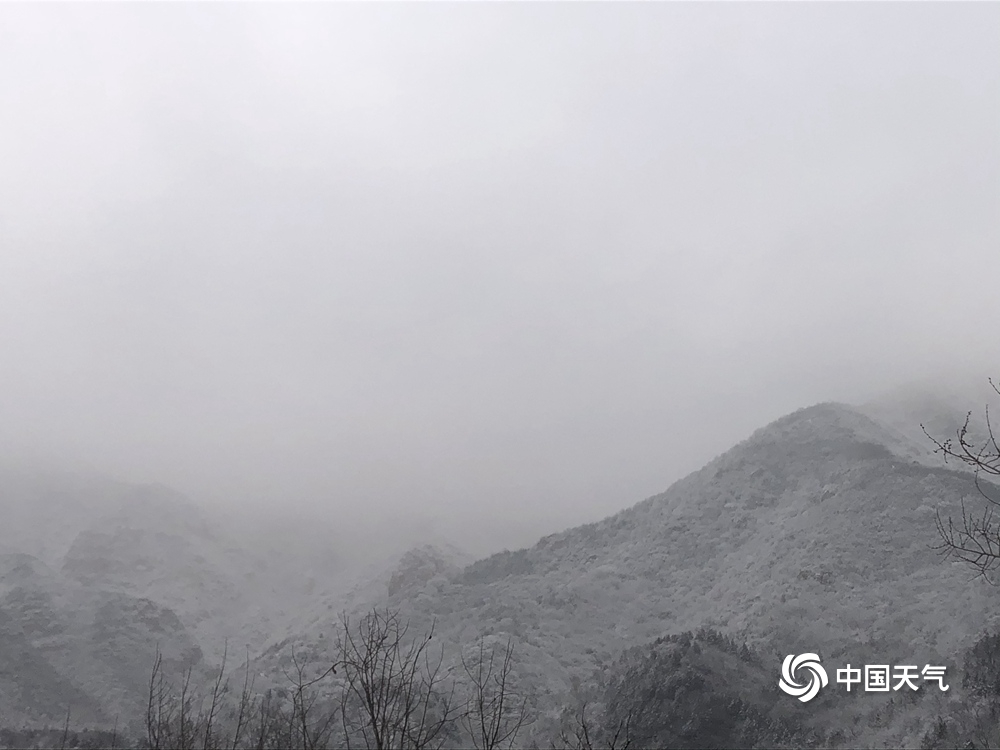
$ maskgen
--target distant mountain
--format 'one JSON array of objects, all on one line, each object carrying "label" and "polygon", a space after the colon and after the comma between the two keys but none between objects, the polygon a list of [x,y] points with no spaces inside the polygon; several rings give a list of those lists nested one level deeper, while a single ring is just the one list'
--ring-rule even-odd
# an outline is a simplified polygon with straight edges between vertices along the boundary
[{"label": "distant mountain", "polygon": [[137,485],[89,475],[7,469],[0,472],[0,729],[61,725],[70,707],[75,727],[111,727],[116,719],[139,718],[144,714],[151,668],[157,648],[164,654],[164,671],[174,679],[190,666],[198,677],[218,664],[227,645],[232,659],[263,648],[294,619],[298,609],[312,594],[327,596],[341,584],[335,558],[304,543],[317,533],[299,534],[300,545],[285,540],[278,524],[248,530],[200,509],[181,494],[163,485]]},{"label": "distant mountain", "polygon": [[[53,472],[19,472],[8,469],[0,474],[0,605],[0,729],[63,724],[69,709],[73,727],[112,727],[117,720],[122,730],[143,716],[155,652],[161,651],[165,670],[177,675],[190,667],[200,676],[208,667],[202,642],[221,650],[229,623],[212,630],[221,617],[233,614],[233,603],[243,595],[237,584],[249,571],[222,570],[217,561],[226,559],[224,546],[197,509],[177,493],[165,487],[136,485],[96,477]],[[242,607],[237,622],[249,622]]]},{"label": "distant mountain", "polygon": [[103,477],[64,472],[19,469],[0,465],[0,509],[4,521],[0,526],[0,552],[21,552],[34,556],[52,567],[57,565],[77,534],[120,506],[135,487]]},{"label": "distant mountain", "polygon": [[270,593],[256,582],[266,571],[262,562],[236,549],[228,549],[222,537],[202,524],[193,524],[194,513],[174,518],[158,516],[121,516],[101,519],[77,535],[61,562],[61,574],[81,584],[153,600],[174,610],[207,651],[213,654],[222,649],[226,636],[241,644],[263,638],[260,628],[268,626],[268,617],[245,617],[261,599],[266,602]]},{"label": "distant mountain", "polygon": [[122,725],[141,716],[155,650],[160,649],[166,664],[177,670],[201,666],[202,651],[174,613],[150,600],[84,586],[60,576],[41,561],[23,553],[0,555],[0,727],[61,724],[69,711],[76,725],[111,727],[117,719]]}]

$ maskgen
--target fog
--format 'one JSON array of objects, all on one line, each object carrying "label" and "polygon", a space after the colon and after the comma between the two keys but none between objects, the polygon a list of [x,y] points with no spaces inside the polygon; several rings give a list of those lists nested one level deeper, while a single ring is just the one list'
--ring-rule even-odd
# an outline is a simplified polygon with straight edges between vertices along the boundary
[{"label": "fog", "polygon": [[996,376],[1000,311],[1000,7],[995,4],[489,4],[207,4],[3,5],[0,16],[0,441],[7,456],[30,455],[138,481],[161,481],[219,508],[307,509],[340,521],[391,519],[497,548],[603,516],[661,490],[773,418],[820,400],[864,401],[906,382]]}]

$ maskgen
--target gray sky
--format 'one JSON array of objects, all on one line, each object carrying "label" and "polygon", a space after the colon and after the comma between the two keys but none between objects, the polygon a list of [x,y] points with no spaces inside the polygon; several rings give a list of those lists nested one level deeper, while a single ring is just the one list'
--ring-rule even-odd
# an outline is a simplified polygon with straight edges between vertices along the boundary
[{"label": "gray sky", "polygon": [[653,494],[776,416],[822,399],[863,400],[897,383],[947,373],[996,374],[1000,312],[1000,5],[996,4],[416,4],[412,5],[0,5],[0,441],[91,465],[125,478],[162,481],[209,501],[325,507],[338,514],[447,517],[500,545],[604,515]]}]

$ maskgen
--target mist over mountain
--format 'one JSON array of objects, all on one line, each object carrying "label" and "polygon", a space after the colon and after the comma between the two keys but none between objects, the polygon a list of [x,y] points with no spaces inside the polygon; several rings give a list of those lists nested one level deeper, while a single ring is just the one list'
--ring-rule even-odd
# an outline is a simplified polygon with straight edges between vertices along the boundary
[{"label": "mist over mountain", "polygon": [[[228,647],[231,667],[249,655],[260,686],[281,690],[296,653],[320,662],[336,660],[334,633],[343,614],[357,619],[376,606],[401,612],[415,633],[431,627],[449,664],[480,638],[517,644],[517,683],[530,687],[533,742],[557,736],[561,711],[586,691],[610,712],[618,705],[606,686],[630,668],[630,648],[698,632],[667,660],[693,669],[709,703],[679,704],[672,710],[697,714],[747,696],[741,687],[722,700],[737,663],[769,698],[737,710],[729,738],[765,727],[756,742],[801,742],[808,732],[830,745],[918,743],[937,717],[955,709],[935,697],[898,709],[892,722],[872,723],[883,703],[862,704],[831,693],[820,696],[808,714],[796,713],[776,688],[777,666],[786,653],[815,652],[831,663],[919,661],[947,665],[957,684],[964,654],[986,633],[1000,629],[1000,591],[937,552],[936,514],[951,515],[980,498],[969,471],[943,463],[927,436],[903,427],[946,415],[931,395],[921,400],[889,400],[859,408],[829,402],[802,409],[769,424],[663,492],[595,523],[543,537],[534,545],[477,559],[446,544],[383,548],[382,562],[339,556],[334,545],[320,557],[310,532],[253,536],[247,523],[226,525],[171,490],[70,475],[7,473],[2,487],[5,518],[0,590],[7,725],[55,726],[70,706],[80,725],[110,729],[116,721],[142,735],[141,707],[156,650],[174,675],[190,667],[206,681]],[[646,724],[646,731],[677,746],[705,735]],[[733,644],[738,658],[702,661],[699,648],[716,648],[713,633]],[[900,403],[922,406],[906,419]],[[834,733],[851,716],[851,732]],[[947,697],[960,706],[960,687]]]}]

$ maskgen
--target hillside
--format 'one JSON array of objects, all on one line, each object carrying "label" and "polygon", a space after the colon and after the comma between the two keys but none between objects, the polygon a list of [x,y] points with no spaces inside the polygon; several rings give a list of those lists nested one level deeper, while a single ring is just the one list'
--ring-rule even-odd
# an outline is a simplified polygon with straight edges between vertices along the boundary
[{"label": "hillside", "polygon": [[174,612],[150,600],[82,585],[58,575],[41,561],[23,553],[0,555],[0,688],[0,727],[60,725],[70,711],[75,726],[111,726],[119,719],[122,727],[142,714],[151,663],[157,647],[173,669],[200,668],[203,653]]},{"label": "hillside", "polygon": [[[921,647],[943,657],[965,637],[955,626],[953,612],[962,611],[965,630],[975,634],[988,625],[996,597],[989,588],[970,581],[965,567],[945,562],[935,551],[934,510],[955,511],[963,497],[974,501],[975,491],[966,473],[904,462],[888,448],[894,437],[876,423],[846,406],[823,405],[799,411],[775,422],[664,492],[605,520],[544,538],[532,548],[495,555],[475,563],[447,581],[439,580],[408,598],[415,611],[439,615],[448,611],[479,612],[484,621],[505,623],[521,633],[555,631],[568,640],[589,634],[597,641],[655,638],[665,627],[684,631],[707,623],[784,650],[824,645],[833,657],[853,643],[895,642],[900,647]],[[529,602],[533,615],[514,616]]]},{"label": "hillside", "polygon": [[[544,538],[531,548],[493,555],[452,574],[433,576],[423,585],[392,593],[383,589],[382,602],[399,607],[421,627],[437,622],[437,632],[453,643],[469,643],[481,634],[511,635],[519,645],[521,677],[537,686],[539,707],[566,705],[574,685],[607,668],[622,650],[669,634],[711,626],[755,647],[778,666],[782,654],[814,650],[831,662],[956,664],[957,656],[985,630],[1000,624],[1000,593],[936,552],[935,512],[956,513],[963,499],[975,502],[976,491],[967,473],[913,459],[906,437],[851,407],[822,403],[777,420],[664,492],[604,520]],[[316,629],[332,619],[323,609],[316,612]],[[315,641],[315,631],[302,633],[296,642]]]}]

